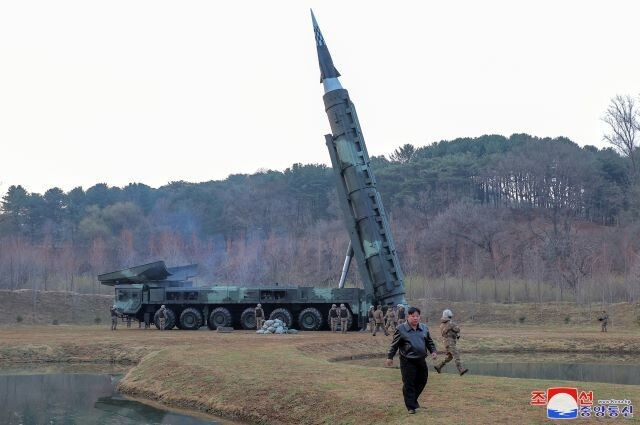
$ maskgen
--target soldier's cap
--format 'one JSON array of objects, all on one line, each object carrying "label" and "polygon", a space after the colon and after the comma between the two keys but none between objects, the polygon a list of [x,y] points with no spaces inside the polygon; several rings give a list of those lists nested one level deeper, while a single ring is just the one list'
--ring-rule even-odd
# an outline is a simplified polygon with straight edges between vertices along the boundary
[{"label": "soldier's cap", "polygon": [[451,310],[449,309],[445,309],[442,313],[442,318],[452,318],[453,314]]},{"label": "soldier's cap", "polygon": [[402,304],[398,304],[397,307],[400,308],[404,308],[404,305]]},{"label": "soldier's cap", "polygon": [[261,307],[261,304],[259,303],[258,302],[257,307]]},{"label": "soldier's cap", "polygon": [[165,305],[161,305],[161,308],[165,308]]},{"label": "soldier's cap", "polygon": [[372,305],[368,308],[370,309],[374,309],[374,306]]},{"label": "soldier's cap", "polygon": [[114,305],[111,307],[115,309],[116,308],[118,307],[114,304]]},{"label": "soldier's cap", "polygon": [[332,304],[332,308],[335,308],[336,306],[336,304]]},{"label": "soldier's cap", "polygon": [[340,305],[341,308],[344,308],[345,306],[342,302]]}]

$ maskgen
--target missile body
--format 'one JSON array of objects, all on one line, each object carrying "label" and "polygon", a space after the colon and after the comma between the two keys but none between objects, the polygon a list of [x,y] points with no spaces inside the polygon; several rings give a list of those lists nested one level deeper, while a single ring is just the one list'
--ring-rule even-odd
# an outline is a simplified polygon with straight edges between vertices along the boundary
[{"label": "missile body", "polygon": [[325,93],[323,98],[332,133],[324,136],[327,145],[336,179],[339,201],[350,236],[350,245],[347,251],[347,257],[341,278],[342,285],[349,265],[351,249],[356,260],[369,302],[389,305],[406,304],[403,276],[389,224],[370,164],[369,157],[354,105],[349,96],[348,91],[343,88],[338,79],[340,75],[334,65],[325,42],[315,18],[311,11],[322,81]]}]

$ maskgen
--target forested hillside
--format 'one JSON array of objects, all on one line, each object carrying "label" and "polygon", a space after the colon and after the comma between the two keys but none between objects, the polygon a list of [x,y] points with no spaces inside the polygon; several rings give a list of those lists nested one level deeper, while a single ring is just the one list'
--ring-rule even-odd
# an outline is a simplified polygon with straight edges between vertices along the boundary
[{"label": "forested hillside", "polygon": [[[496,135],[443,141],[426,147],[402,146],[388,157],[372,157],[372,165],[393,229],[410,294],[441,298],[506,301],[556,299],[591,300],[629,300],[637,298],[640,273],[639,213],[640,193],[631,163],[611,149],[582,148],[566,138],[544,139],[518,133],[508,138]],[[332,171],[323,165],[295,165],[284,171],[267,171],[201,183],[173,182],[156,190],[138,182],[121,188],[99,184],[85,190],[76,188],[66,193],[55,187],[42,194],[28,193],[20,186],[11,186],[2,200],[0,215],[0,289],[34,288],[97,292],[96,274],[163,258],[171,266],[195,261],[201,265],[200,283],[230,282],[247,285],[280,282],[321,286],[336,284],[348,242],[337,202]],[[350,274],[351,284],[359,284],[355,269]]]}]

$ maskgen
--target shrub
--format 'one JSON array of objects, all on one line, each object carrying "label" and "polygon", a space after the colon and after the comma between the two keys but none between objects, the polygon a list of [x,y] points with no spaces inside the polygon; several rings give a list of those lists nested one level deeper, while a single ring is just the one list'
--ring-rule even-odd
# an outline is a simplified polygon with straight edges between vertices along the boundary
[{"label": "shrub", "polygon": [[16,317],[16,321],[17,323],[21,323],[23,321],[23,317],[21,315],[17,315]]},{"label": "shrub", "polygon": [[521,323],[521,324],[525,322],[526,318],[526,316],[524,315],[520,315],[518,318],[519,323]]},{"label": "shrub", "polygon": [[96,317],[94,320],[94,322],[96,325],[100,325],[101,321],[101,318],[100,317]]},{"label": "shrub", "polygon": [[564,322],[565,324],[569,324],[571,320],[571,317],[569,316],[565,316],[564,318]]},{"label": "shrub", "polygon": [[59,323],[57,319],[54,319],[52,322],[53,325],[58,325]]}]

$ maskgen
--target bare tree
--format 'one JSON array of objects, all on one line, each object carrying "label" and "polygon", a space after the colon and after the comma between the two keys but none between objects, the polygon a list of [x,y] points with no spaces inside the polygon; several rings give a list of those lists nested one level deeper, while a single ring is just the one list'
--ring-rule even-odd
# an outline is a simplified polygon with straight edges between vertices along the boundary
[{"label": "bare tree", "polygon": [[635,99],[628,95],[623,96],[617,95],[611,102],[602,120],[609,126],[609,132],[604,135],[603,139],[615,147],[625,156],[630,160],[634,177],[637,172],[637,163],[636,152],[638,147],[636,142],[640,131],[640,112],[636,106]]},{"label": "bare tree", "polygon": [[[501,267],[508,256],[501,252],[498,246],[498,241],[501,236],[508,233],[510,229],[506,227],[508,212],[502,209],[478,205],[466,202],[462,202],[452,205],[444,212],[437,216],[432,223],[432,229],[431,237],[435,240],[445,241],[454,238],[469,245],[478,247],[482,253],[488,257],[491,269],[490,274],[494,282],[494,301],[498,301],[497,279]],[[445,264],[443,263],[442,275],[446,274]],[[445,249],[443,244],[441,249]]]}]

